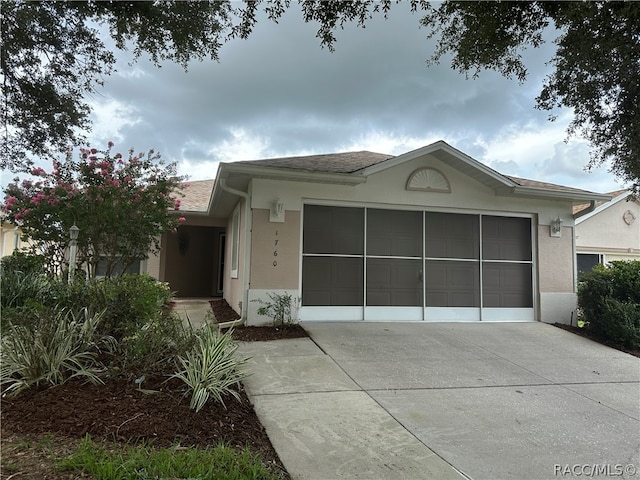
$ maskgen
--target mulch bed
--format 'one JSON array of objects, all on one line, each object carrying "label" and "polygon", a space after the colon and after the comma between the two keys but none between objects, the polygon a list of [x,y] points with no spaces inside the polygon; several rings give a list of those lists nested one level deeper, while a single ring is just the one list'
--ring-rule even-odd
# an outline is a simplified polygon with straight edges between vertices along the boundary
[{"label": "mulch bed", "polygon": [[280,471],[284,469],[244,391],[240,390],[241,403],[230,395],[225,401],[227,408],[213,401],[209,402],[197,413],[189,408],[189,398],[182,395],[182,383],[175,379],[165,383],[165,377],[145,379],[141,387],[154,392],[145,394],[131,381],[120,379],[109,380],[103,385],[95,386],[74,378],[59,386],[25,391],[18,396],[2,398],[2,410],[1,414],[3,435],[7,432],[24,434],[54,434],[69,437],[81,438],[88,434],[95,439],[134,444],[144,441],[160,447],[175,445],[205,447],[222,443],[239,448],[250,447],[252,451],[261,453],[264,460]]},{"label": "mulch bed", "polygon": [[[156,375],[148,375],[140,387],[153,393],[144,392],[133,381],[122,378],[108,379],[104,385],[91,385],[80,379],[72,379],[60,386],[28,390],[15,397],[3,397],[1,416],[2,437],[54,435],[58,438],[80,439],[89,434],[93,439],[132,444],[148,442],[160,447],[176,445],[205,447],[223,443],[241,449],[247,447],[261,454],[267,464],[287,478],[286,472],[244,390],[239,388],[240,402],[231,396],[224,400],[227,408],[211,400],[197,414],[189,408],[190,396],[184,396],[184,385],[178,380]],[[298,325],[288,325],[283,328],[263,327],[235,327],[233,338],[240,341],[256,341],[306,337],[307,333]],[[236,321],[240,316],[223,300],[213,300],[211,304],[217,322]]]},{"label": "mulch bed", "polygon": [[580,328],[575,326],[564,324],[558,323],[554,323],[554,326],[571,332],[612,348],[622,351],[629,354],[640,358],[640,349],[631,349],[610,340],[604,339],[596,335],[589,331],[585,328]]},{"label": "mulch bed", "polygon": [[[237,341],[266,341],[282,339],[301,338],[308,337],[307,333],[299,324],[287,324],[289,325],[280,326],[276,328],[272,326],[239,326],[234,328],[232,336]],[[224,299],[217,299],[210,302],[216,322],[220,323],[237,320],[241,317],[232,309]]]}]

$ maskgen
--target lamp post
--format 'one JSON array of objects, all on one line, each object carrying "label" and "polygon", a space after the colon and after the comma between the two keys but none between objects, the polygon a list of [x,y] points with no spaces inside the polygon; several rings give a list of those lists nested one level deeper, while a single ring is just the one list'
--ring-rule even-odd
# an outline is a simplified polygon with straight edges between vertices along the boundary
[{"label": "lamp post", "polygon": [[75,272],[76,261],[77,249],[77,241],[78,235],[80,230],[75,223],[71,226],[69,230],[70,240],[69,247],[70,245],[69,260],[69,282],[73,281],[74,276]]}]

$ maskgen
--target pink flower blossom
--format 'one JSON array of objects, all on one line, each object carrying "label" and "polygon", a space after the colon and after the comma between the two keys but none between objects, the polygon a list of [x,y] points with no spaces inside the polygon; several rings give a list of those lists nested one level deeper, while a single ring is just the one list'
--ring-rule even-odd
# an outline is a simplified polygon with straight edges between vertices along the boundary
[{"label": "pink flower blossom", "polygon": [[95,154],[97,153],[97,149],[95,148],[91,148],[90,153]]},{"label": "pink flower blossom", "polygon": [[183,216],[182,216],[178,218],[178,220],[181,224],[182,223],[186,222],[186,218]]},{"label": "pink flower blossom", "polygon": [[114,142],[110,141],[109,141],[107,145],[108,145],[109,148],[112,148],[114,146]]},{"label": "pink flower blossom", "polygon": [[19,213],[17,214],[16,214],[14,218],[18,221],[22,220],[23,216],[23,215]]},{"label": "pink flower blossom", "polygon": [[174,210],[179,210],[181,205],[181,201],[180,199],[176,199],[174,203]]},{"label": "pink flower blossom", "polygon": [[46,173],[44,169],[40,167],[36,167],[31,170],[31,174],[35,176],[42,176],[46,175]]}]

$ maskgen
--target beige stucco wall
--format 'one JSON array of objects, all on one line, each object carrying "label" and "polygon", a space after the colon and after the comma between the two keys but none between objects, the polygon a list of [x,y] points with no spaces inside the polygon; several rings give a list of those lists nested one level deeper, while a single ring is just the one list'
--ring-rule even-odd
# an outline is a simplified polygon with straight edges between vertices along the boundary
[{"label": "beige stucco wall", "polygon": [[300,236],[301,232],[300,220],[301,216],[299,211],[285,211],[285,222],[269,222],[269,210],[256,208],[253,212],[251,262],[251,276],[250,283],[251,289],[298,289],[299,278]]},{"label": "beige stucco wall", "polygon": [[[583,220],[576,223],[576,250],[580,253],[604,253],[607,261],[618,259],[640,259],[640,204],[636,202],[630,202],[622,200]],[[630,224],[625,223],[623,216],[629,210],[636,219]]]},{"label": "beige stucco wall", "polygon": [[551,237],[549,226],[541,224],[538,228],[538,275],[539,291],[542,293],[573,293],[575,284],[574,278],[573,233],[573,228],[569,227],[562,227],[561,237]]}]

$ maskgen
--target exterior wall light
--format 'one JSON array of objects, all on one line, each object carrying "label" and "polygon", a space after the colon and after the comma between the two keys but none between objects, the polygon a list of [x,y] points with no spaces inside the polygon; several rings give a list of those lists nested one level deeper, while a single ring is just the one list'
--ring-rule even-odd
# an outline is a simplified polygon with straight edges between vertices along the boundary
[{"label": "exterior wall light", "polygon": [[270,216],[269,221],[272,222],[283,223],[285,220],[285,206],[281,199],[277,198],[271,205],[270,212]]},{"label": "exterior wall light", "polygon": [[558,217],[550,222],[550,236],[553,237],[561,237],[562,227],[563,221],[558,215]]}]

